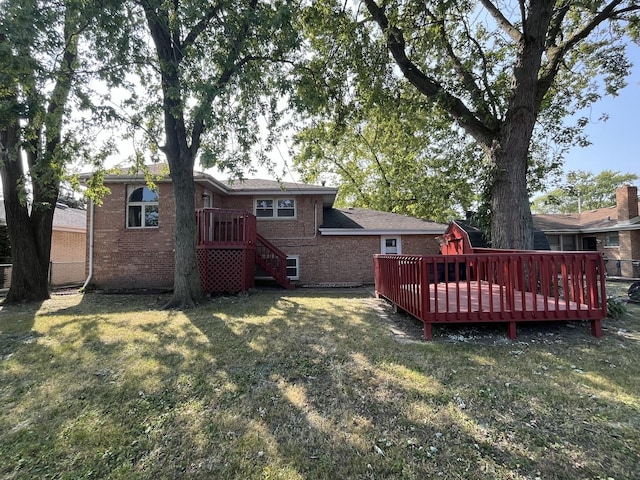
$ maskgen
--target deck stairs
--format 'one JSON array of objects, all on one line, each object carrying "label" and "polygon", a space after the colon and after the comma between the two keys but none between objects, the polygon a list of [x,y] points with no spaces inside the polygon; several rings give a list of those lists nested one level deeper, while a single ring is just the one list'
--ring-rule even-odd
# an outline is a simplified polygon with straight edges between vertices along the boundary
[{"label": "deck stairs", "polygon": [[282,287],[289,289],[294,289],[294,285],[287,276],[286,254],[262,236],[256,233],[256,248],[255,263],[269,275],[273,277]]}]

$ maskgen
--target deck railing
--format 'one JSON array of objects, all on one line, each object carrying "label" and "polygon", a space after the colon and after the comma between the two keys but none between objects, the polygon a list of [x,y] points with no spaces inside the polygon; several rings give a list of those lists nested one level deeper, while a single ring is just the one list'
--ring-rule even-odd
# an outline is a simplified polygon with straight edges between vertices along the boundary
[{"label": "deck railing", "polygon": [[279,283],[287,288],[292,288],[293,285],[287,277],[286,264],[287,255],[265,238],[258,234],[257,236],[256,249],[256,260],[257,264],[276,279]]},{"label": "deck railing", "polygon": [[197,243],[198,246],[207,247],[223,247],[228,248],[254,246],[256,235],[256,217],[243,210],[238,210],[211,208],[196,209],[197,232],[198,230]]},{"label": "deck railing", "polygon": [[374,259],[376,294],[384,297],[425,323],[425,336],[431,323],[450,322],[510,322],[510,336],[515,336],[515,321],[598,319],[598,325],[592,323],[592,330],[599,327],[599,320],[606,316],[606,297],[602,254],[595,252],[581,252],[493,251],[486,253],[461,255],[416,256],[400,255],[376,255]]}]

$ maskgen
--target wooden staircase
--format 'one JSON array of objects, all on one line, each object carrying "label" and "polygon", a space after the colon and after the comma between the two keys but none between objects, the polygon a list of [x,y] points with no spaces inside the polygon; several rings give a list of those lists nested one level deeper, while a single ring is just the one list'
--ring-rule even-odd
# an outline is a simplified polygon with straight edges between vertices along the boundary
[{"label": "wooden staircase", "polygon": [[286,255],[278,248],[261,235],[256,232],[256,248],[255,263],[276,280],[283,288],[291,289],[296,288],[287,276]]},{"label": "wooden staircase", "polygon": [[196,209],[198,235],[197,240],[197,252],[200,272],[203,288],[207,293],[245,291],[254,286],[256,264],[266,273],[273,277],[279,284],[288,289],[293,289],[294,285],[287,277],[286,254],[270,242],[256,232],[256,217],[250,213],[242,210],[211,208]]}]

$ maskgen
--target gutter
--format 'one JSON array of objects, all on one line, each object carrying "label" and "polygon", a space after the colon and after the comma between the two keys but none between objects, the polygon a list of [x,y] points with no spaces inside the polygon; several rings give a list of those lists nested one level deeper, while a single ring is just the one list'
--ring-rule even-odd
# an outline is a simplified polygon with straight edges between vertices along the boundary
[{"label": "gutter", "polygon": [[93,275],[94,263],[94,257],[93,253],[94,247],[94,203],[91,199],[91,204],[89,216],[89,253],[88,251],[89,268],[88,275],[81,289],[83,291],[86,289],[92,279]]}]

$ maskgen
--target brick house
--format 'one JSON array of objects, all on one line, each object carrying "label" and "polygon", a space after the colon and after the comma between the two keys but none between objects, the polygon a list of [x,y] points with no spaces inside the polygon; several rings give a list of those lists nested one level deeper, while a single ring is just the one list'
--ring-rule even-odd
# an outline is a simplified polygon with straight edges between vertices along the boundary
[{"label": "brick house", "polygon": [[[195,172],[194,177],[196,214],[198,221],[198,256],[205,291],[240,290],[252,285],[255,278],[279,278],[268,270],[264,258],[282,255],[285,279],[281,283],[291,282],[298,286],[321,285],[356,285],[374,283],[373,255],[379,253],[437,254],[439,247],[436,237],[444,232],[446,225],[401,215],[357,208],[337,209],[333,205],[338,189],[330,187],[266,180],[253,180],[222,182],[205,173]],[[88,221],[88,267],[91,284],[101,288],[128,288],[132,287],[171,288],[174,274],[174,200],[171,179],[166,175],[155,182],[155,191],[149,190],[142,175],[115,174],[105,176],[104,183],[112,192],[104,198],[102,206],[91,206]],[[226,287],[216,283],[218,279],[248,266],[250,279],[241,279],[242,286]],[[245,242],[241,246],[237,241],[238,229],[243,229]],[[265,245],[274,250],[262,254]],[[214,269],[205,275],[204,269]]]},{"label": "brick house", "polygon": [[640,220],[637,187],[625,185],[616,190],[616,206],[571,214],[535,214],[533,218],[535,228],[542,230],[546,235],[552,250],[572,251],[577,250],[600,251],[604,256],[608,275],[635,278],[640,278]]},{"label": "brick house", "polygon": [[[52,234],[50,259],[51,263],[50,283],[55,286],[81,282],[85,279],[86,241],[86,211],[69,207],[63,204],[57,204],[54,212]],[[0,196],[0,226],[6,225],[6,218],[4,206],[4,202]],[[5,269],[5,288],[8,288],[11,274],[9,266]]]}]

